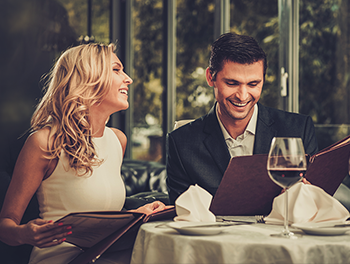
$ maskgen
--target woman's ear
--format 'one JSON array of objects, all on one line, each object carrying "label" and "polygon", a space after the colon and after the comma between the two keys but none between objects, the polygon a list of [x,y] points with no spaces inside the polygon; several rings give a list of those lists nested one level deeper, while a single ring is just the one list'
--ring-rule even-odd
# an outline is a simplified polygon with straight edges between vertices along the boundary
[{"label": "woman's ear", "polygon": [[214,85],[212,78],[212,75],[210,71],[209,66],[206,70],[206,79],[209,86],[213,87]]}]

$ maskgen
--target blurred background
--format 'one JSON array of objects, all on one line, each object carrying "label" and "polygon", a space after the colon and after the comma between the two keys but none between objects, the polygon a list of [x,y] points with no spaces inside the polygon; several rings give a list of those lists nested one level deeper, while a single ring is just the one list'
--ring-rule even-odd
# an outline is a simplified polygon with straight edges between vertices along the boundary
[{"label": "blurred background", "polygon": [[1,163],[5,162],[20,146],[18,139],[29,127],[31,115],[42,94],[43,78],[60,54],[69,47],[80,43],[97,42],[106,44],[117,41],[118,55],[125,66],[125,70],[134,80],[129,93],[130,108],[111,117],[109,125],[122,129],[129,136],[126,158],[164,162],[164,151],[165,134],[172,130],[175,120],[194,119],[206,114],[214,103],[213,91],[205,82],[205,70],[208,65],[211,44],[220,34],[230,31],[253,36],[268,54],[268,71],[260,102],[265,105],[311,116],[316,125],[319,148],[323,148],[349,135],[350,73],[350,5],[349,0],[128,0],[0,0],[0,31],[2,38],[0,49],[0,139]]}]

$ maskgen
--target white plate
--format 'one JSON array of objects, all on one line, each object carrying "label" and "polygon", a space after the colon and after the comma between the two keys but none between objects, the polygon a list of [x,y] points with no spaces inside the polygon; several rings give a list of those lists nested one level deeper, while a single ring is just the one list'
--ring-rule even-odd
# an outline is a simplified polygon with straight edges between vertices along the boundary
[{"label": "white plate", "polygon": [[[221,223],[219,222],[190,222],[181,221],[177,222],[172,222],[166,225],[176,230],[181,234],[186,235],[215,235],[220,233],[233,226],[218,226],[208,227],[208,225],[216,225]],[[199,227],[203,225],[204,227]]]},{"label": "white plate", "polygon": [[326,227],[336,224],[344,224],[344,222],[338,223],[340,222],[336,223],[309,223],[297,224],[293,224],[292,227],[298,228],[305,232],[306,234],[317,235],[330,235],[328,236],[335,235],[342,235],[346,233],[348,231],[350,231],[350,227]]}]

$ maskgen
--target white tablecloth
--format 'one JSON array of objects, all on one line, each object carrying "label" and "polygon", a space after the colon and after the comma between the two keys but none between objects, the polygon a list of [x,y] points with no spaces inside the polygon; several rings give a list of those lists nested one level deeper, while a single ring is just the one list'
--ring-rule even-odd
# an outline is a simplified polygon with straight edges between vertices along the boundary
[{"label": "white tablecloth", "polygon": [[[326,263],[334,264],[339,263],[350,263],[350,232],[339,236],[315,236],[303,234],[302,238],[294,240],[270,237],[271,233],[279,233],[284,227],[264,224],[260,224],[242,225],[234,226],[217,235],[204,236],[182,235],[175,230],[162,224],[170,221],[154,222],[146,223],[141,226],[134,245],[131,263],[136,264],[147,263],[151,264],[178,263],[211,263],[237,263],[241,264],[246,263],[284,263],[305,263],[309,264],[313,263],[317,264]],[[304,233],[291,228],[296,233]]]}]

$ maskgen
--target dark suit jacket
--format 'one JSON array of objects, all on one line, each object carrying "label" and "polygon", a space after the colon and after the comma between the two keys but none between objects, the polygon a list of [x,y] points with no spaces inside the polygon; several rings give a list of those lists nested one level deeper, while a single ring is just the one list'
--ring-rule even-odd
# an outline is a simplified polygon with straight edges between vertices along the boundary
[{"label": "dark suit jacket", "polygon": [[[187,190],[190,185],[197,184],[208,191],[214,196],[230,160],[230,155],[215,113],[215,105],[208,114],[198,119],[175,130],[168,134],[166,143],[167,151],[166,163],[167,167],[167,183],[169,194],[170,202],[174,203],[177,197],[182,193]],[[314,155],[318,150],[314,127],[311,117],[299,114],[287,112],[263,106],[258,103],[258,118],[256,130],[253,154],[267,154],[273,137],[299,137],[302,138],[306,154]]]}]

